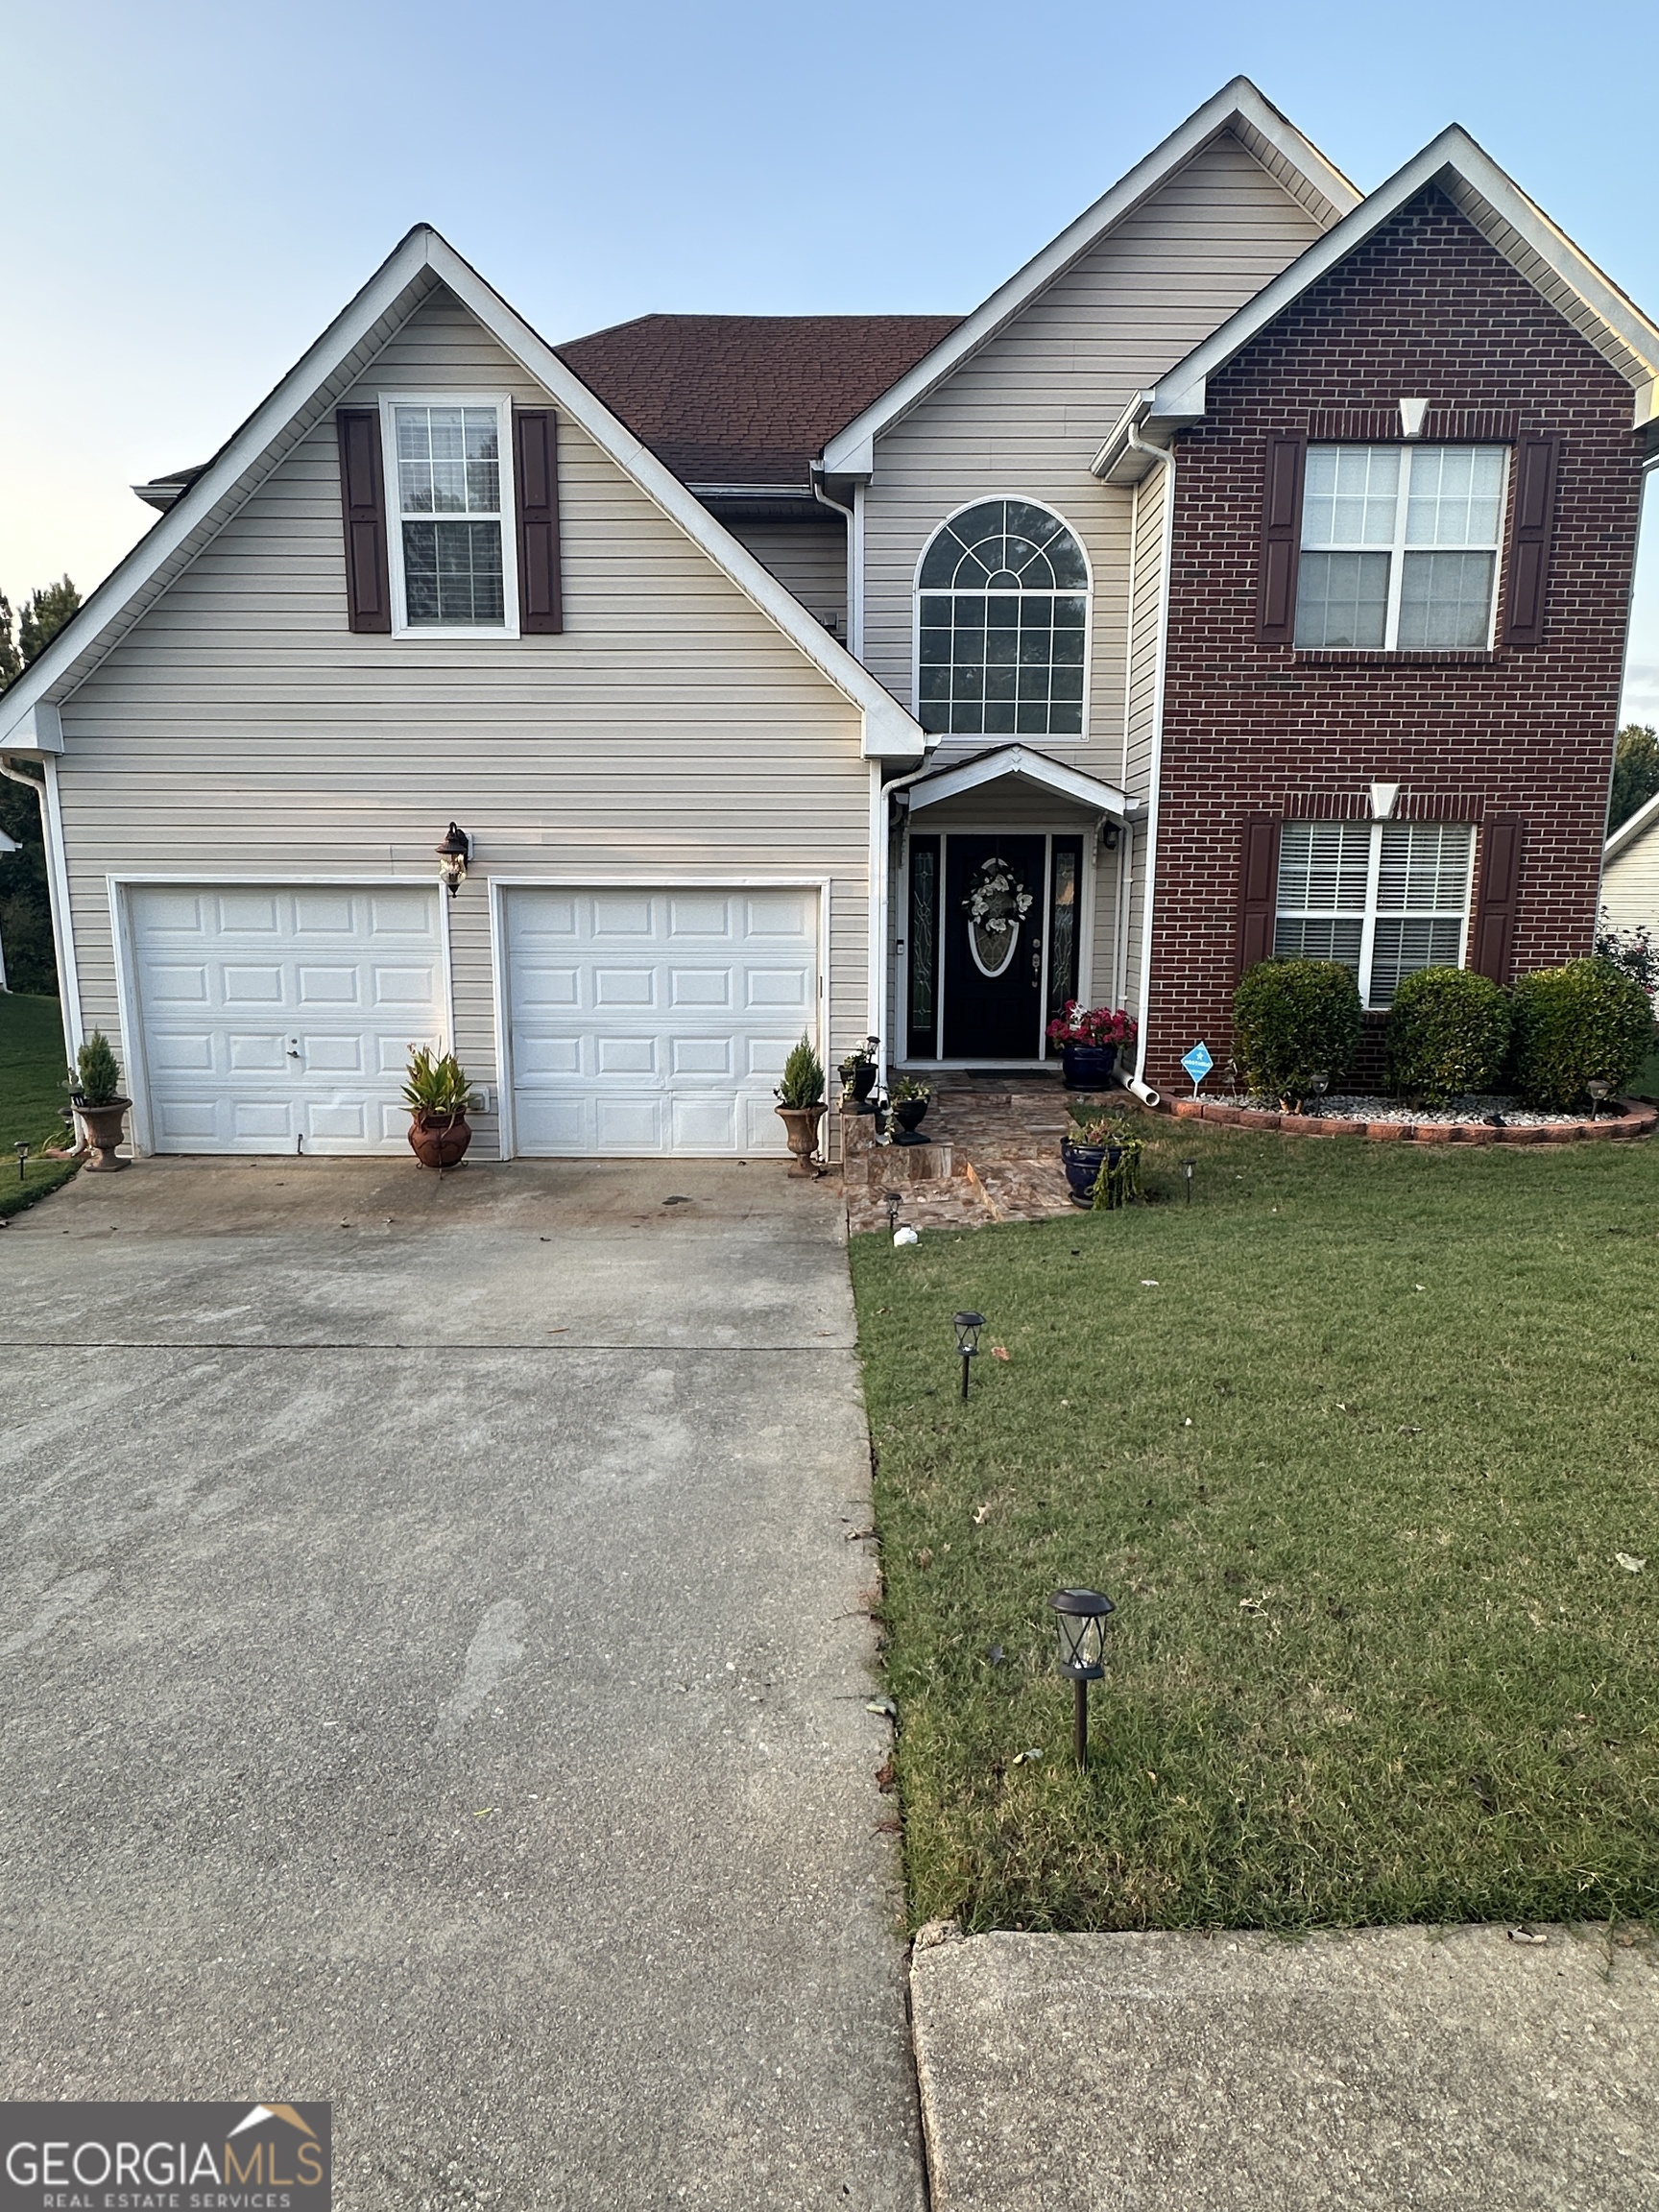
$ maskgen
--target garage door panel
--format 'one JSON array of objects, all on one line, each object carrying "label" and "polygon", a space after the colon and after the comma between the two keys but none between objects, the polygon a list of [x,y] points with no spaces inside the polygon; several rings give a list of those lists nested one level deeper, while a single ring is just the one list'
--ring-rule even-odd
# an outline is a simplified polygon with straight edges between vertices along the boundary
[{"label": "garage door panel", "polygon": [[645,895],[520,888],[506,893],[505,929],[516,1148],[526,1154],[776,1153],[784,1149],[771,1094],[789,1051],[814,1026],[817,998],[817,897],[809,891],[758,894],[672,887]]},{"label": "garage door panel", "polygon": [[[441,920],[438,889],[318,891],[273,885],[219,888],[134,887],[128,900],[153,1138],[157,1150],[252,1152],[292,1151],[298,1142],[322,1152],[393,1151],[404,1143],[408,1114],[399,1097],[409,1046],[440,1044],[445,1032]],[[194,958],[178,957],[185,941],[193,941]]]}]

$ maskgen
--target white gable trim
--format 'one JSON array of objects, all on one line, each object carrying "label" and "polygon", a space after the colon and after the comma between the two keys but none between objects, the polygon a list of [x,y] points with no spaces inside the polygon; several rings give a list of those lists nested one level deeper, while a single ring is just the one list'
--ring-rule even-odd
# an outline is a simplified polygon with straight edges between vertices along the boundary
[{"label": "white gable trim", "polygon": [[1635,421],[1638,427],[1653,418],[1659,372],[1659,328],[1574,245],[1460,127],[1452,125],[1157,382],[1148,421],[1175,425],[1203,419],[1208,380],[1262,330],[1429,185],[1437,183],[1492,243],[1628,380],[1636,392]]},{"label": "white gable trim", "polygon": [[862,714],[865,757],[914,761],[925,756],[924,734],[907,712],[589,391],[542,340],[435,230],[418,225],[318,342],[6,695],[0,713],[0,746],[34,744],[12,734],[40,702],[59,703],[80,685],[342,394],[361,377],[384,343],[439,283],[447,288],[590,438]]},{"label": "white gable trim", "polygon": [[1121,821],[1139,811],[1138,804],[1121,791],[1081,771],[1018,744],[982,754],[951,768],[928,771],[922,779],[908,779],[887,788],[905,790],[911,813],[1008,778],[1018,777],[1064,800]]},{"label": "white gable trim", "polygon": [[1213,139],[1231,127],[1268,173],[1324,227],[1335,222],[1360,202],[1360,193],[1246,78],[1229,83],[1002,286],[887,392],[827,444],[821,469],[826,477],[869,477],[874,470],[874,441],[902,420]]},{"label": "white gable trim", "polygon": [[1659,821],[1659,794],[1655,794],[1609,835],[1604,844],[1603,868],[1643,838]]}]

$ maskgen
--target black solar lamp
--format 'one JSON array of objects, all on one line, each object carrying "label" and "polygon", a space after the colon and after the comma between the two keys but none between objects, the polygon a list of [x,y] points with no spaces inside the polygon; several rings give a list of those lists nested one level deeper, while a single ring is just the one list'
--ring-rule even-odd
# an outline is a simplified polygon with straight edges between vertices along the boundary
[{"label": "black solar lamp", "polygon": [[1189,1157],[1182,1160],[1180,1164],[1185,1180],[1186,1203],[1190,1206],[1191,1202],[1194,1171],[1197,1163],[1195,1158]]},{"label": "black solar lamp", "polygon": [[1105,1676],[1104,1641],[1106,1620],[1115,1609],[1110,1599],[1093,1590],[1068,1588],[1054,1591],[1049,1601],[1057,1619],[1059,1642],[1059,1671],[1074,1680],[1074,1752],[1079,1768],[1088,1767],[1087,1695],[1089,1683]]},{"label": "black solar lamp", "polygon": [[20,1184],[25,1178],[25,1168],[31,1147],[27,1142],[19,1141],[12,1146],[17,1156]]},{"label": "black solar lamp", "polygon": [[961,1395],[964,1402],[969,1398],[971,1363],[978,1352],[978,1336],[985,1324],[985,1316],[975,1311],[965,1310],[956,1312],[953,1317],[958,1352],[961,1361]]}]

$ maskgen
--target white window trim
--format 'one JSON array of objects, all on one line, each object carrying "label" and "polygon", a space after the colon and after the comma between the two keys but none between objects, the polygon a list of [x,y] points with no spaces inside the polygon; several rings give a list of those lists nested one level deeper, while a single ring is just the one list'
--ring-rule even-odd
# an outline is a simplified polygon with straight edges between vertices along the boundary
[{"label": "white window trim", "polygon": [[[519,637],[515,493],[515,458],[511,397],[502,393],[396,391],[379,393],[388,549],[394,636],[482,641]],[[500,626],[408,623],[403,561],[402,516],[394,410],[398,406],[492,407],[497,412],[500,460],[500,525],[502,536],[503,621]]]},{"label": "white window trim", "polygon": [[928,529],[914,564],[911,589],[912,623],[911,714],[920,723],[920,653],[922,623],[922,571],[936,538],[960,516],[992,500],[1018,500],[1035,506],[1052,517],[1070,536],[1079,550],[1086,569],[1082,709],[1079,733],[1070,734],[976,732],[927,733],[928,749],[964,745],[1027,743],[1036,746],[1081,746],[1089,743],[1093,669],[1093,626],[1094,608],[1094,579],[1092,558],[1082,534],[1049,497],[1016,489],[981,491],[942,517]]},{"label": "white window trim", "polygon": [[[1367,1011],[1387,1011],[1374,1005],[1371,992],[1376,926],[1380,918],[1378,902],[1382,850],[1384,833],[1395,823],[1370,823],[1364,908],[1358,916],[1362,926],[1357,981],[1362,1008]],[[1469,830],[1469,852],[1464,881],[1456,968],[1463,969],[1467,964],[1472,913],[1475,857],[1479,839],[1478,825],[1449,822],[1422,827],[1457,828]],[[1279,905],[1276,884],[1274,919],[1275,936],[1280,919],[1322,921],[1356,919],[1357,910],[1350,908],[1301,908]],[[1447,909],[1410,909],[1409,919],[1452,920]],[[1402,918],[1391,914],[1386,919]]]},{"label": "white window trim", "polygon": [[[1386,545],[1379,542],[1325,543],[1310,546],[1305,541],[1306,507],[1298,526],[1298,562],[1308,554],[1388,554],[1390,565],[1383,642],[1379,646],[1319,646],[1295,643],[1296,651],[1441,653],[1494,650],[1513,447],[1494,440],[1439,440],[1397,443],[1403,458],[1396,493],[1394,536]],[[1417,451],[1463,448],[1503,452],[1503,470],[1497,502],[1497,521],[1493,543],[1452,546],[1408,546],[1406,540],[1411,474]],[[1478,647],[1400,646],[1398,637],[1405,561],[1406,552],[1490,552],[1494,558],[1485,643]],[[1345,445],[1349,441],[1310,440],[1307,450]],[[1362,442],[1372,447],[1394,445],[1398,442],[1384,439]]]}]

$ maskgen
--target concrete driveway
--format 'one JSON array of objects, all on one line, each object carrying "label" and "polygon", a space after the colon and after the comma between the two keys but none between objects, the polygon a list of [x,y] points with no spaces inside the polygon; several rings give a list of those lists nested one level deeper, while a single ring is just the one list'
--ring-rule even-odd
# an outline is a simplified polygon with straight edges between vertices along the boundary
[{"label": "concrete driveway", "polygon": [[339,2207],[920,2207],[923,2189],[903,2004],[896,1837],[876,1777],[889,1742],[871,1696],[869,1466],[836,1190],[789,1184],[776,1166],[478,1166],[438,1181],[400,1162],[145,1163],[120,1177],[84,1177],[0,1233],[0,1675],[6,1815],[0,1826],[0,2094],[12,2099],[144,2096],[332,2100]]}]

